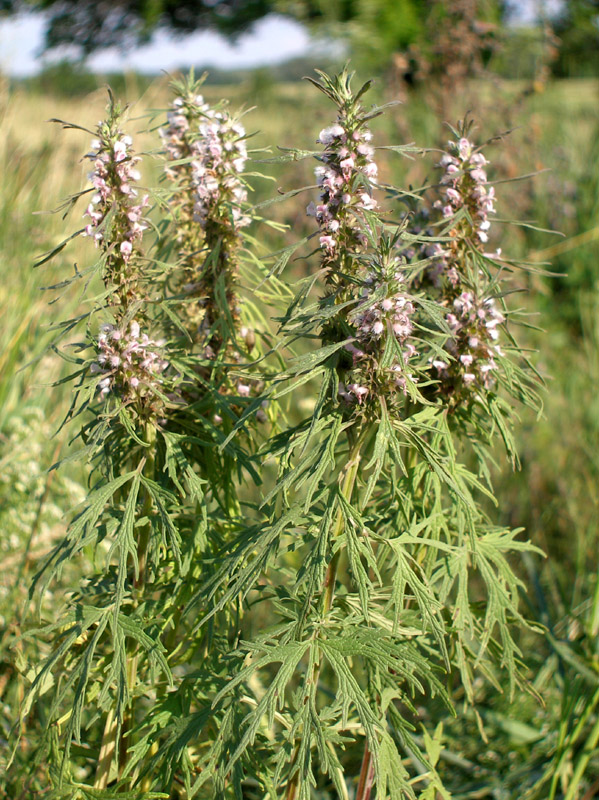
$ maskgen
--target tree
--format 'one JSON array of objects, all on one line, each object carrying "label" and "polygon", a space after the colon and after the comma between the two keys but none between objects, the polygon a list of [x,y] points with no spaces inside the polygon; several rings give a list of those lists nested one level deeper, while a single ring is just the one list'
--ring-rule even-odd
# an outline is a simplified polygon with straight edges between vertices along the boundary
[{"label": "tree", "polygon": [[505,3],[500,0],[279,0],[278,8],[314,25],[325,26],[334,37],[346,38],[355,60],[368,71],[389,66],[397,53],[408,54],[401,59],[406,69],[425,77],[437,77],[450,73],[471,74],[489,46],[489,37],[494,25],[500,22],[505,13]]},{"label": "tree", "polygon": [[561,42],[560,52],[554,71],[560,77],[581,76],[595,76],[599,67],[599,0],[567,0],[559,9],[554,22],[554,29]]},{"label": "tree", "polygon": [[370,70],[388,66],[394,53],[414,50],[427,66],[425,71],[443,74],[458,61],[464,64],[467,72],[478,57],[475,44],[485,38],[489,23],[501,21],[505,4],[500,0],[116,0],[0,0],[0,13],[8,14],[26,10],[45,13],[48,19],[44,46],[48,50],[61,46],[75,46],[83,57],[95,51],[114,46],[127,48],[148,42],[159,28],[178,34],[188,34],[200,29],[212,30],[233,38],[246,31],[260,19],[271,13],[279,13],[309,24],[315,32],[346,40],[352,52],[363,67]]},{"label": "tree", "polygon": [[269,0],[119,0],[115,3],[108,0],[34,0],[28,4],[21,0],[0,0],[0,12],[17,13],[24,10],[44,12],[48,14],[48,23],[45,36],[45,49],[51,49],[64,45],[76,45],[84,55],[112,46],[128,47],[149,41],[159,27],[180,34],[187,34],[199,29],[209,29],[234,37],[245,31],[258,20],[274,10],[274,3]]}]

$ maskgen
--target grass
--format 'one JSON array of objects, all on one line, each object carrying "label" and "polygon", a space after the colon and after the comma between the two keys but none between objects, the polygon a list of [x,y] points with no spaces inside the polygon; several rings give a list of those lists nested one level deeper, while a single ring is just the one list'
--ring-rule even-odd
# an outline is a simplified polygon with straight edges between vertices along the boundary
[{"label": "grass", "polygon": [[[527,533],[549,555],[545,561],[530,559],[519,566],[529,588],[526,600],[529,617],[544,626],[546,634],[526,634],[521,644],[530,668],[531,695],[520,694],[515,705],[505,696],[479,693],[479,710],[466,709],[458,721],[446,720],[438,708],[425,710],[445,723],[445,749],[441,756],[441,768],[456,797],[591,800],[598,790],[599,758],[596,745],[599,714],[599,591],[597,554],[599,550],[599,279],[597,238],[575,238],[599,226],[598,81],[579,80],[554,83],[543,93],[524,98],[522,84],[472,86],[468,96],[479,115],[482,137],[518,125],[505,146],[490,152],[498,175],[509,177],[550,168],[529,181],[499,184],[500,208],[566,234],[565,242],[527,228],[506,232],[501,244],[505,252],[550,254],[556,244],[554,268],[564,276],[553,280],[533,273],[521,286],[533,293],[517,302],[545,329],[522,331],[528,345],[539,352],[535,361],[548,383],[544,418],[539,421],[524,413],[518,433],[523,469],[514,474],[501,467],[497,485],[503,519],[511,525],[526,525]],[[30,563],[23,556],[25,546],[40,554],[48,540],[61,533],[65,513],[77,498],[82,475],[48,481],[45,471],[64,443],[51,438],[69,400],[69,387],[49,390],[47,385],[61,376],[64,365],[47,347],[57,306],[63,314],[77,298],[67,295],[50,304],[41,287],[58,282],[89,257],[89,243],[76,239],[51,265],[32,270],[37,255],[57,245],[79,220],[82,204],[66,224],[60,214],[45,214],[85,184],[87,167],[81,160],[91,136],[79,130],[64,131],[45,120],[56,117],[92,127],[102,114],[107,97],[99,90],[82,101],[30,95],[4,85],[0,91],[0,270],[0,498],[13,513],[0,512],[3,557],[14,565]],[[318,131],[327,124],[327,104],[304,84],[209,87],[205,93],[209,102],[225,95],[233,105],[259,105],[245,120],[258,150],[273,143],[312,149]],[[415,96],[377,122],[377,142],[439,141],[444,134],[431,112],[427,96]],[[310,164],[292,161],[258,164],[259,171],[270,173],[279,192],[314,183]],[[429,160],[389,159],[388,176],[401,183],[417,185],[433,172]],[[128,87],[132,118],[167,104],[166,80],[161,80],[138,99],[134,81]],[[308,231],[305,213],[307,197],[269,207],[274,217],[298,231]],[[14,573],[0,579],[0,608],[4,605],[5,643],[13,642],[8,615],[15,601]],[[7,661],[0,669],[0,694],[4,703],[16,703],[19,690]],[[256,199],[272,195],[273,182],[257,181]],[[282,246],[280,240],[265,241],[265,247]],[[142,138],[139,149],[156,145]],[[260,161],[277,155],[258,153]],[[301,261],[294,265],[295,274],[301,274]]]}]

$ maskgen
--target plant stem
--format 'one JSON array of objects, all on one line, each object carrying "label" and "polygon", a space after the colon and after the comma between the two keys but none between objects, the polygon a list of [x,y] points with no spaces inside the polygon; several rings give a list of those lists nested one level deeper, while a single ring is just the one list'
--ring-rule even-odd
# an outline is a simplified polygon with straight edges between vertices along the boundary
[{"label": "plant stem", "polygon": [[[351,427],[348,431],[348,438],[350,442],[350,451],[345,473],[341,488],[341,494],[346,501],[350,503],[355,484],[361,459],[360,451],[369,429],[367,425],[360,433],[352,446],[351,439]],[[325,618],[332,606],[341,552],[339,548],[329,563],[325,576],[323,587],[322,613]],[[289,781],[286,794],[286,800],[295,800],[299,784],[299,770],[297,770]],[[342,533],[344,524],[343,511],[339,507],[333,530],[332,541],[336,540]],[[312,683],[317,688],[321,667],[320,661],[313,666]],[[292,760],[292,769],[295,764],[299,750],[299,745],[295,750]]]},{"label": "plant stem", "polygon": [[364,752],[358,787],[355,800],[370,800],[371,793],[374,781],[374,763],[372,760],[372,755],[367,740],[365,743]]},{"label": "plant stem", "polygon": [[[369,428],[365,428],[358,437],[350,452],[344,480],[341,489],[341,493],[344,499],[350,503],[361,459],[360,450]],[[323,616],[329,612],[333,602],[337,572],[342,549],[338,549],[329,563],[325,577],[323,599]],[[344,521],[342,509],[339,508],[332,537],[333,541],[339,537],[343,531]],[[352,430],[348,430],[348,438]]]},{"label": "plant stem", "polygon": [[595,752],[595,749],[599,740],[599,716],[596,720],[578,760],[570,783],[566,794],[564,800],[573,800],[577,792],[579,785],[589,761]]},{"label": "plant stem", "polygon": [[[130,702],[121,724],[119,733],[119,722],[113,708],[108,713],[102,740],[94,788],[107,788],[113,760],[118,750],[119,772],[123,771],[126,765],[126,751],[122,741],[132,725],[134,714],[134,701],[133,694],[137,681],[138,652],[139,647],[136,643],[127,656],[127,687],[130,697]],[[136,608],[139,603],[139,596],[145,585],[147,557],[151,528],[151,518],[153,503],[150,493],[146,492],[140,517],[148,519],[140,533],[138,545],[138,572],[133,578],[132,608]],[[152,422],[147,422],[145,430],[146,440],[149,444],[143,473],[152,480],[155,474],[156,428]]]},{"label": "plant stem", "polygon": [[107,715],[99,756],[94,785],[94,789],[103,789],[107,788],[112,764],[115,752],[117,732],[118,728],[113,708],[111,708]]},{"label": "plant stem", "polygon": [[576,725],[569,736],[569,742],[568,746],[564,746],[564,748],[553,771],[553,776],[548,800],[554,800],[557,790],[558,783],[563,764],[568,754],[574,746],[578,738],[594,709],[599,702],[599,689],[597,689],[581,715]]}]

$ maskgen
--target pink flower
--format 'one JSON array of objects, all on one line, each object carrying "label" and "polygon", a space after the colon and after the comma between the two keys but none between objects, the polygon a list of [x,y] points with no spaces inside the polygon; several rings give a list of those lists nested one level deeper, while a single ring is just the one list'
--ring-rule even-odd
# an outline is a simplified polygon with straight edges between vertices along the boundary
[{"label": "pink flower", "polygon": [[321,247],[325,248],[330,254],[335,250],[337,242],[332,236],[328,235],[324,235],[319,238]]},{"label": "pink flower", "polygon": [[376,200],[366,193],[362,193],[358,196],[361,202],[361,207],[367,210],[372,210],[376,208],[377,204]]},{"label": "pink flower", "polygon": [[472,149],[472,145],[467,138],[461,138],[457,144],[457,148],[461,159],[464,160],[468,159],[471,153]]}]

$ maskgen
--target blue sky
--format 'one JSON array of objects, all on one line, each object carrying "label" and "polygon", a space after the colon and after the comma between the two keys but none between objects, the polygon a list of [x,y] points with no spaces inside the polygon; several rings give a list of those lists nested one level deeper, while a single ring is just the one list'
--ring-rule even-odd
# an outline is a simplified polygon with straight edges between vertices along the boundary
[{"label": "blue sky", "polygon": [[[283,17],[273,15],[258,22],[251,32],[239,38],[235,45],[215,33],[200,32],[184,37],[173,38],[160,31],[154,38],[151,44],[125,54],[115,50],[104,51],[88,59],[90,68],[100,71],[118,71],[130,68],[155,72],[162,69],[169,71],[188,66],[239,67],[263,64],[272,64],[307,53],[310,48],[310,39],[303,26]],[[43,20],[38,15],[23,15],[19,17],[0,21],[0,71],[10,75],[21,76],[34,74],[43,63],[36,56],[42,46],[43,34]]]}]

